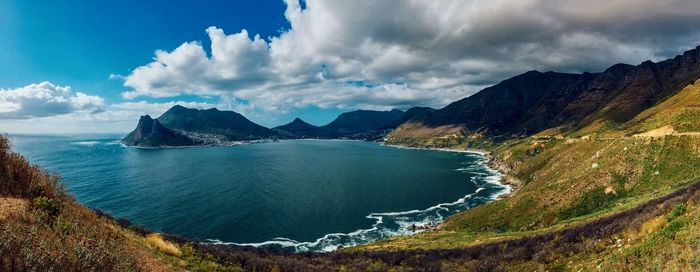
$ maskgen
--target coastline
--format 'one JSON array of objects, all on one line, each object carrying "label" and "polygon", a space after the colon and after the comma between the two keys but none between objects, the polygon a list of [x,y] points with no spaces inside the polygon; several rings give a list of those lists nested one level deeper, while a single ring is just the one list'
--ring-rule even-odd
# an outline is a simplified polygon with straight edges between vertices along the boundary
[{"label": "coastline", "polygon": [[478,154],[486,157],[485,166],[490,169],[498,173],[500,177],[498,182],[502,185],[510,188],[507,193],[499,195],[498,199],[513,196],[522,185],[521,181],[510,174],[512,169],[508,166],[505,163],[502,159],[492,154],[490,151],[478,149],[467,149],[445,148],[423,147],[408,146],[393,144],[388,144],[384,142],[380,142],[380,144],[385,146],[404,149],[441,151],[446,152],[471,153]]},{"label": "coastline", "polygon": [[[442,203],[424,209],[407,211],[370,213],[366,218],[376,221],[369,228],[356,230],[348,233],[329,233],[313,241],[299,241],[283,237],[279,237],[268,241],[241,243],[223,241],[216,239],[205,239],[205,244],[263,248],[290,250],[294,252],[332,252],[339,249],[357,246],[396,236],[409,236],[428,231],[438,231],[447,218],[453,215],[470,209],[477,205],[482,205],[508,196],[512,194],[514,186],[503,181],[507,180],[504,173],[491,165],[492,158],[490,152],[483,150],[471,150],[444,148],[421,148],[390,145],[377,141],[378,145],[395,148],[464,153],[469,153],[482,156],[474,162],[488,171],[489,175],[478,179],[479,188],[474,192],[461,197],[455,201]],[[471,204],[471,198],[488,199],[478,204]],[[386,224],[397,224],[401,226],[399,229],[387,228]],[[448,211],[453,209],[458,209],[449,214],[440,214],[441,211]],[[334,139],[338,141],[356,141],[358,140]],[[492,189],[487,195],[488,189]]]}]

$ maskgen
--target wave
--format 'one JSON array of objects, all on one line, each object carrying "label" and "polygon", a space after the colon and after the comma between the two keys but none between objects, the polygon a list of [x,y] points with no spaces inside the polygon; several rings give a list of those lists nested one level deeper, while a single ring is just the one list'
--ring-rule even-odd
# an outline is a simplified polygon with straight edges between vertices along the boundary
[{"label": "wave", "polygon": [[73,142],[73,144],[87,146],[92,146],[97,145],[102,143],[98,141],[79,141],[77,142]]},{"label": "wave", "polygon": [[225,242],[214,239],[207,239],[207,243],[240,246],[267,247],[298,252],[327,252],[336,250],[343,247],[350,247],[364,244],[381,239],[399,235],[409,235],[435,228],[449,216],[487,202],[494,200],[511,191],[511,187],[499,182],[502,176],[499,172],[488,167],[483,153],[479,153],[480,158],[472,162],[469,166],[456,169],[456,171],[465,171],[473,175],[470,181],[477,185],[477,189],[472,193],[466,195],[452,202],[439,204],[420,210],[392,212],[371,213],[365,217],[374,221],[370,228],[357,230],[349,233],[330,233],[314,241],[302,242],[287,238],[280,237],[267,241],[256,243],[243,243]]},{"label": "wave", "polygon": [[421,150],[440,151],[447,152],[464,153],[477,154],[475,155],[485,156],[489,154],[487,151],[472,149],[463,150],[459,149],[445,148],[441,148],[419,147],[413,147],[381,143],[381,145],[395,148],[413,150]]},{"label": "wave", "polygon": [[122,140],[116,139],[118,140],[97,140],[81,141],[71,142],[73,143],[71,144],[91,147],[100,145],[100,146],[104,145],[105,146],[110,146],[114,145],[125,146],[121,141]]}]

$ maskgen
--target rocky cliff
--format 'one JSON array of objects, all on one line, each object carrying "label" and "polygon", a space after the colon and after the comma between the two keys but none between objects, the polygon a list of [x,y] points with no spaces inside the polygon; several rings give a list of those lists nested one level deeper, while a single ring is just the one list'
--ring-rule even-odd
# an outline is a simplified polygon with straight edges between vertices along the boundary
[{"label": "rocky cliff", "polygon": [[132,146],[148,147],[171,146],[187,146],[196,145],[198,142],[186,136],[165,127],[157,120],[152,119],[149,115],[141,116],[136,129],[121,140],[125,145]]}]

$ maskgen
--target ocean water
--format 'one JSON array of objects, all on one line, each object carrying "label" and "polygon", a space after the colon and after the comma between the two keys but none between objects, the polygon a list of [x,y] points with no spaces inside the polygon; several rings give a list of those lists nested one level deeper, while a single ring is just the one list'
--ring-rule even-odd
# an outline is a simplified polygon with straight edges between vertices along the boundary
[{"label": "ocean water", "polygon": [[126,147],[119,143],[119,135],[77,136],[10,136],[14,150],[20,152],[33,163],[61,176],[69,191],[82,203],[152,229],[210,242],[280,248],[296,251],[330,251],[342,246],[352,246],[395,235],[405,235],[421,230],[410,227],[437,224],[450,215],[489,201],[510,189],[498,183],[499,174],[484,166],[485,158],[480,154],[395,148],[372,142],[329,140],[302,140],[220,147],[150,149]]}]

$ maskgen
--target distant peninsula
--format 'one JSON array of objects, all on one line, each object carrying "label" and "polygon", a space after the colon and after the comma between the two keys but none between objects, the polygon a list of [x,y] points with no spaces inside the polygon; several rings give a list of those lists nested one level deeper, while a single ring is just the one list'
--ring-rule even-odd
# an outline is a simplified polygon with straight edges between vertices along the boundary
[{"label": "distant peninsula", "polygon": [[418,112],[433,111],[428,108],[416,108],[405,111],[396,109],[389,111],[358,110],[341,114],[334,120],[325,126],[314,126],[298,118],[287,124],[270,129],[255,123],[240,114],[233,111],[224,111],[213,108],[204,110],[187,108],[179,105],[175,105],[155,120],[147,115],[141,117],[135,129],[121,140],[126,146],[151,147],[170,147],[211,145],[216,146],[234,145],[251,142],[272,141],[282,139],[337,139],[378,140]]}]

